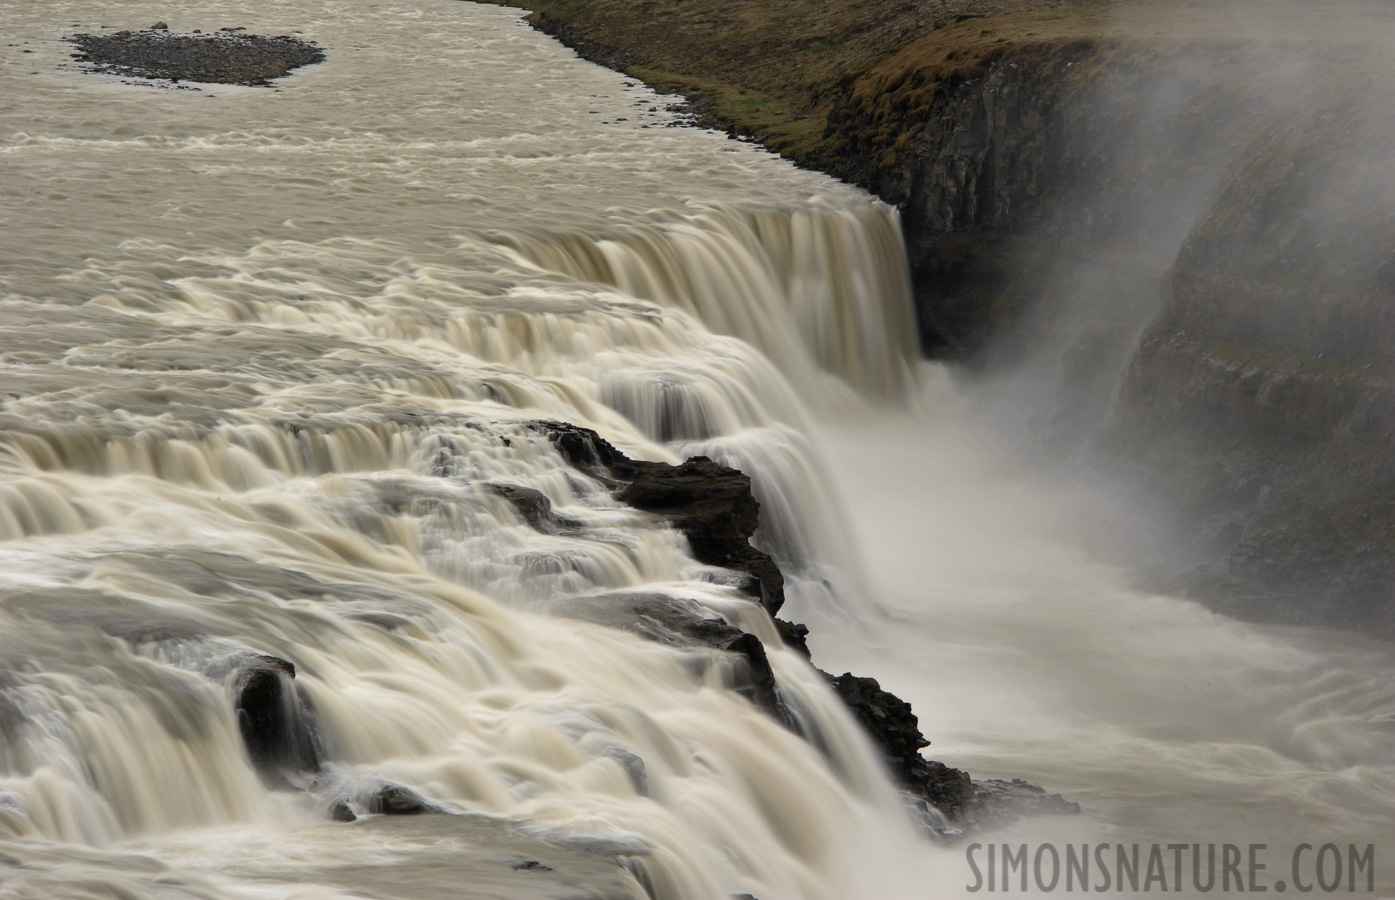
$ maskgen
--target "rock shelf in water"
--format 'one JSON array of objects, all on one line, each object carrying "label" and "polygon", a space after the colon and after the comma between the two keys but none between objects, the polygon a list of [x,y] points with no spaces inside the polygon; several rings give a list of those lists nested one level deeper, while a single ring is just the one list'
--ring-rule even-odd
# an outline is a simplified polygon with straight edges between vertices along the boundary
[{"label": "rock shelf in water", "polygon": [[241,29],[226,28],[217,32],[181,34],[169,31],[163,22],[143,31],[121,31],[106,35],[74,34],[67,39],[78,49],[72,56],[86,65],[86,71],[144,79],[257,86],[270,86],[272,80],[287,75],[292,69],[324,61],[325,53],[315,43],[288,36],[244,34]]},{"label": "rock shelf in water", "polygon": [[[533,426],[547,436],[570,465],[608,484],[620,502],[665,517],[688,538],[697,560],[743,573],[752,579],[742,589],[760,602],[773,618],[783,601],[783,576],[774,560],[748,543],[759,522],[759,507],[746,474],[703,457],[692,457],[678,466],[629,458],[593,430],[563,422],[537,422]],[[967,773],[922,756],[919,749],[929,746],[910,704],[882,688],[876,679],[847,673],[837,676],[818,670],[882,753],[884,762],[914,808],[935,811],[921,817],[931,832],[945,838],[1005,825],[1020,816],[1079,814],[1079,805],[1019,779],[974,781]],[[748,682],[735,688],[786,725],[793,724],[760,639],[719,621],[696,616],[677,601],[657,594],[591,598],[611,608],[611,616],[596,617],[596,608],[582,606],[560,613],[619,627],[665,643],[687,643],[740,654],[749,665]],[[522,494],[523,489],[491,485],[491,489],[508,499],[534,528],[547,530],[551,502]],[[807,627],[775,618],[785,643],[808,658]]]}]

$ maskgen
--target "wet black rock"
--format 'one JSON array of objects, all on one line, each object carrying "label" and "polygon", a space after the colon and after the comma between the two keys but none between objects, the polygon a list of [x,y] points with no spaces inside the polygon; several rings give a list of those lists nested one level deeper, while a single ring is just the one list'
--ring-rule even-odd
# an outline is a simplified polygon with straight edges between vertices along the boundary
[{"label": "wet black rock", "polygon": [[324,61],[325,54],[316,44],[287,36],[243,34],[225,30],[216,34],[181,34],[170,32],[164,22],[159,22],[146,31],[121,31],[110,34],[76,34],[66,38],[78,49],[73,58],[85,64],[88,71],[143,79],[265,86],[296,68]]},{"label": "wet black rock", "polygon": [[722,619],[710,616],[694,601],[659,593],[643,592],[626,592],[613,594],[597,594],[563,599],[548,609],[553,615],[577,619],[628,631],[650,640],[676,647],[704,647],[736,654],[744,664],[729,686],[787,726],[793,726],[793,717],[779,695],[775,676],[763,644],[759,639]]},{"label": "wet black rock", "polygon": [[807,659],[811,659],[812,655],[807,643],[809,628],[804,624],[791,622],[778,618],[772,618],[775,624],[784,645],[793,649]]},{"label": "wet black rock", "polygon": [[973,782],[978,796],[988,810],[998,815],[1035,817],[1045,815],[1072,815],[1081,813],[1080,804],[1065,799],[1058,793],[1049,793],[1043,788],[1020,779],[1005,780],[991,779]]},{"label": "wet black rock", "polygon": [[320,772],[321,758],[313,731],[313,717],[308,704],[299,694],[294,684],[295,668],[291,662],[275,657],[258,655],[244,665],[237,674],[234,688],[235,706],[241,736],[252,765],[268,786],[278,788],[292,787],[302,780],[301,776]]},{"label": "wet black rock", "polygon": [[649,640],[675,647],[703,646],[723,650],[743,632],[722,619],[712,617],[695,601],[657,592],[641,591],[599,593],[558,598],[547,607],[549,613],[562,618],[576,619],[630,632]]},{"label": "wet black rock", "polygon": [[793,718],[779,696],[776,679],[763,644],[754,634],[743,633],[723,648],[742,657],[746,664],[746,677],[734,687],[737,692],[748,698],[751,702],[788,726],[793,726]]},{"label": "wet black rock", "polygon": [[857,718],[881,750],[887,766],[913,800],[924,801],[949,820],[948,826],[927,823],[938,836],[954,836],[1008,825],[1020,816],[1069,815],[1081,813],[1080,805],[1021,779],[973,781],[968,774],[939,762],[925,759],[919,751],[930,743],[919,730],[918,720],[910,704],[881,688],[876,679],[845,673],[839,676],[823,673],[832,687]]},{"label": "wet black rock", "polygon": [[538,490],[515,485],[502,483],[486,483],[485,489],[506,500],[529,526],[542,533],[555,534],[580,528],[583,524],[575,519],[556,513],[549,498]]},{"label": "wet black rock", "polygon": [[329,810],[329,818],[334,821],[343,823],[347,823],[356,821],[358,817],[352,810],[346,801],[340,800],[332,804]]},{"label": "wet black rock", "polygon": [[908,792],[927,801],[944,815],[957,822],[973,821],[981,808],[977,793],[968,774],[938,762],[927,760],[918,752],[930,743],[918,728],[918,719],[909,703],[882,689],[876,679],[845,673],[839,676],[823,673],[829,683],[859,721],[880,750],[889,769]]},{"label": "wet black rock", "polygon": [[[630,459],[591,430],[560,422],[537,422],[533,426],[547,435],[570,465],[610,485],[618,500],[638,509],[665,515],[687,536],[697,560],[751,574],[755,584],[747,591],[759,597],[772,618],[783,600],[783,577],[773,560],[748,544],[758,522],[759,504],[751,493],[749,476],[700,456],[678,466]],[[871,737],[916,814],[936,837],[951,837],[1008,823],[1020,815],[1079,813],[1078,805],[1021,780],[975,782],[964,772],[921,756],[920,749],[929,745],[909,704],[882,688],[875,678],[821,673]],[[782,700],[763,642],[721,620],[705,617],[679,599],[658,594],[623,594],[572,598],[552,612],[621,628],[676,646],[703,645],[739,654],[747,664],[746,678],[730,687],[796,730],[795,718]],[[783,642],[808,658],[807,626],[774,618]]]},{"label": "wet black rock", "polygon": [[749,544],[759,522],[759,504],[752,493],[749,476],[739,471],[719,464],[705,457],[693,457],[678,465],[630,459],[590,429],[559,422],[537,422],[534,427],[546,434],[569,464],[612,486],[617,499],[635,508],[665,516],[686,536],[697,561],[746,574],[750,578],[741,588],[759,599],[771,616],[783,605],[783,576],[772,558]]},{"label": "wet black rock", "polygon": [[551,871],[552,867],[546,865],[537,860],[521,860],[511,863],[510,867],[515,870],[524,870]]},{"label": "wet black rock", "polygon": [[386,815],[417,815],[429,813],[445,813],[444,809],[428,802],[413,790],[402,785],[386,784],[377,791],[366,798],[363,804],[368,812]]}]

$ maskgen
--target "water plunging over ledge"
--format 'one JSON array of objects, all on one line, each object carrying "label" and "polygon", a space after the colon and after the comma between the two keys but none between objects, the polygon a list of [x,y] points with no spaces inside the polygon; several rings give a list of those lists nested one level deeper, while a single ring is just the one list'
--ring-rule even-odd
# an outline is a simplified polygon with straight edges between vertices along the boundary
[{"label": "water plunging over ledge", "polygon": [[[678,532],[613,500],[604,484],[571,468],[531,422],[556,419],[594,428],[634,457],[674,461],[700,451],[750,472],[764,508],[760,542],[787,568],[793,613],[824,627],[815,644],[830,663],[889,647],[860,670],[904,681],[941,753],[994,774],[1049,778],[1100,808],[1077,827],[1092,835],[1159,826],[1134,814],[1138,793],[1164,792],[1168,752],[1205,743],[1209,734],[1156,736],[1108,702],[1088,721],[1059,697],[1037,709],[1077,729],[1023,750],[1013,666],[992,652],[1015,615],[1010,603],[951,608],[982,654],[921,634],[911,544],[864,576],[860,550],[887,497],[841,489],[923,447],[928,463],[955,459],[908,421],[920,389],[895,212],[859,192],[717,135],[676,127],[653,93],[580,61],[501,10],[442,0],[416,6],[303,0],[258,10],[257,30],[311,36],[329,57],[272,89],[153,90],[65,70],[61,32],[166,22],[179,31],[244,24],[240,3],[132,3],[116,13],[91,0],[65,0],[13,12],[12,38],[35,52],[4,60],[22,87],[3,98],[7,261],[0,323],[0,896],[150,897],[436,897],[887,898],[955,895],[967,880],[960,855],[919,838],[854,722],[800,658],[781,650],[768,617],[694,557]],[[1299,713],[1289,733],[1316,735],[1297,750],[1260,739],[1225,750],[1208,777],[1239,784],[1254,752],[1277,753],[1294,779],[1322,785],[1322,804],[1286,797],[1267,808],[1387,827],[1392,761],[1350,737],[1390,708],[1388,660],[1340,669],[1346,732]],[[777,675],[819,738],[817,749],[734,693],[720,659],[547,613],[645,592],[673,595],[762,637]],[[252,670],[279,708],[318,723],[301,748],[325,763],[310,793],[268,790],[249,761],[231,698]],[[1230,652],[1242,644],[1328,672],[1323,654],[1191,613],[1169,613],[1178,646],[1220,629],[1233,683],[1273,671]],[[384,782],[403,786],[454,815],[327,821],[332,801],[369,811]],[[490,484],[537,489],[573,524],[550,532],[530,527]],[[1012,709],[996,729],[939,701],[953,678],[987,708]],[[973,567],[946,565],[932,595],[972,597]],[[1118,754],[1077,755],[1097,726],[1132,734]],[[934,476],[910,470],[904,497],[935,503]],[[1156,673],[1208,663],[1158,650]],[[1132,769],[1119,760],[1146,744],[1156,753]],[[1055,671],[1045,653],[1021,672]],[[1110,627],[1133,629],[1126,602]],[[1109,582],[1089,567],[1076,583]],[[1234,823],[1228,800],[1209,812]]]}]

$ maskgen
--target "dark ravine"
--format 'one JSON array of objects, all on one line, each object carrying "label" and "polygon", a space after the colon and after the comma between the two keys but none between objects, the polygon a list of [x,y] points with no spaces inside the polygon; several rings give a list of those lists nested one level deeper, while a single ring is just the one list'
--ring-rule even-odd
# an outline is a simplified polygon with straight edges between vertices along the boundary
[{"label": "dark ravine", "polygon": [[863,186],[900,209],[915,285],[921,345],[926,354],[993,371],[1031,365],[1037,381],[1054,386],[1033,414],[1041,444],[1072,457],[1089,441],[1096,463],[1123,473],[1158,500],[1173,551],[1145,575],[1145,586],[1185,594],[1242,619],[1344,627],[1395,638],[1395,543],[1389,525],[1395,506],[1395,381],[1395,171],[1385,147],[1395,143],[1391,67],[1359,11],[1331,2],[1301,7],[1306,22],[1259,14],[1244,31],[1200,8],[1164,1],[1119,7],[1087,2],[856,7],[833,0],[807,13],[623,0],[626,16],[588,0],[535,0],[533,22],[588,57],[692,98],[704,123],[755,139],[798,162]]},{"label": "dark ravine", "polygon": [[1039,427],[1047,443],[1074,452],[1092,435],[1097,459],[1122,470],[1164,500],[1175,553],[1147,574],[1147,586],[1193,597],[1240,618],[1287,624],[1340,626],[1395,638],[1395,547],[1388,527],[1395,504],[1395,472],[1388,461],[1395,424],[1391,351],[1395,344],[1395,186],[1388,157],[1390,92],[1372,92],[1373,49],[1354,40],[1306,45],[1258,41],[1097,38],[998,49],[960,79],[945,81],[896,150],[879,143],[884,98],[915,97],[918,69],[890,60],[854,84],[830,117],[830,140],[847,151],[832,169],[901,206],[921,298],[922,339],[928,349],[973,354],[978,365],[1032,361],[1057,381]]}]

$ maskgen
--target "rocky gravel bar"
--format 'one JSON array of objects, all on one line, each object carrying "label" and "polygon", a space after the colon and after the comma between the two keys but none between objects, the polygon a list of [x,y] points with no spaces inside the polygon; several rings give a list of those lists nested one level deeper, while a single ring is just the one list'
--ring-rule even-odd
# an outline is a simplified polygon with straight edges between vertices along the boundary
[{"label": "rocky gravel bar", "polygon": [[288,36],[246,34],[241,28],[224,28],[217,32],[184,34],[172,32],[161,22],[141,31],[121,31],[110,34],[76,34],[66,38],[78,49],[72,56],[85,65],[86,71],[143,79],[256,86],[270,86],[272,79],[280,78],[296,68],[325,60],[325,52],[315,43]]}]

